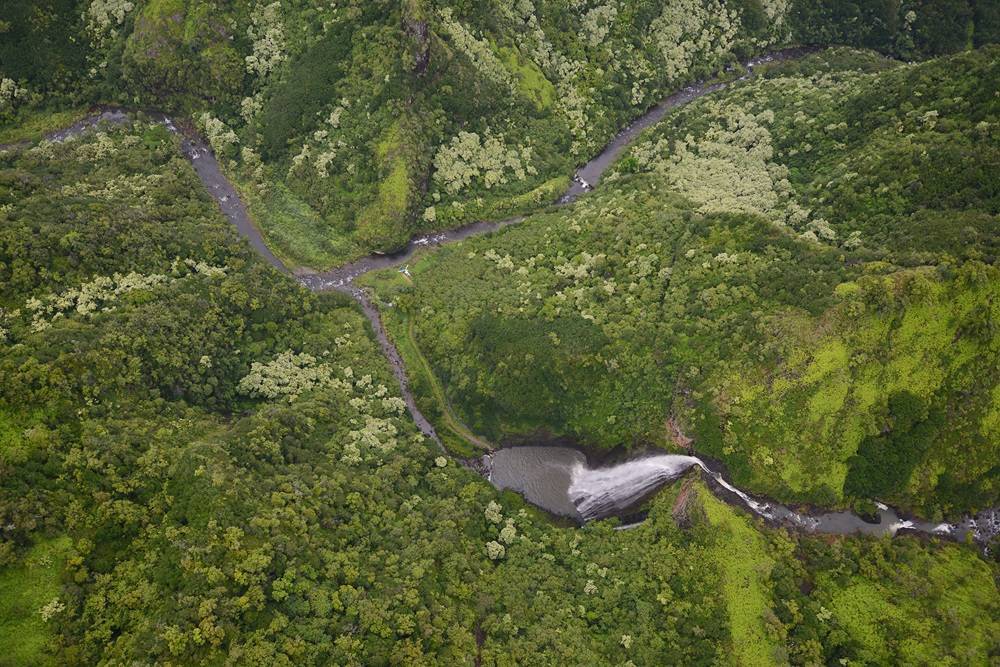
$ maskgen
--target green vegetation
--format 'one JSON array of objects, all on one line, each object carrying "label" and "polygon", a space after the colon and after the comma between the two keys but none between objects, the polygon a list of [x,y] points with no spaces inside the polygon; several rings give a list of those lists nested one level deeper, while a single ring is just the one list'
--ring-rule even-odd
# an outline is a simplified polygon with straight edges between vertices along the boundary
[{"label": "green vegetation", "polygon": [[62,622],[65,608],[61,598],[61,575],[67,556],[71,549],[71,539],[64,537],[41,540],[26,552],[18,565],[9,565],[0,569],[0,663],[7,665],[40,665],[57,664],[47,652],[54,647],[55,627]]},{"label": "green vegetation", "polygon": [[[790,501],[832,505],[872,496],[909,506],[927,515],[960,513],[997,503],[996,361],[997,245],[998,143],[986,141],[998,117],[997,98],[981,91],[983,81],[1000,81],[995,47],[915,66],[897,66],[867,54],[837,49],[768,70],[763,77],[675,110],[628,153],[603,189],[564,211],[535,215],[521,226],[439,251],[431,262],[416,265],[414,285],[383,283],[378,290],[412,319],[417,340],[463,421],[494,442],[533,432],[570,436],[597,447],[669,443],[665,421],[672,416],[696,439],[695,448],[725,461],[738,484]],[[892,426],[891,396],[905,390],[924,406],[918,425]]]},{"label": "green vegetation", "polygon": [[770,665],[783,662],[774,630],[764,623],[770,609],[771,595],[769,583],[774,561],[764,537],[745,517],[737,515],[732,509],[703,489],[699,496],[704,505],[708,522],[719,534],[716,550],[711,555],[721,572],[723,598],[731,626],[733,654],[739,665]]},{"label": "green vegetation", "polygon": [[[671,444],[673,424],[695,438],[694,448],[723,460],[737,484],[787,500],[832,505],[890,501],[935,517],[997,504],[1000,492],[998,197],[998,17],[991,3],[969,0],[862,3],[845,0],[656,0],[237,2],[198,0],[0,1],[0,139],[33,141],[96,101],[163,107],[202,129],[279,256],[291,265],[329,266],[376,249],[391,251],[415,232],[540,209],[522,225],[423,255],[411,273],[369,276],[420,403],[450,449],[468,456],[507,438],[569,436],[596,448]],[[694,473],[646,502],[647,521],[620,532],[615,519],[574,527],[556,525],[511,492],[501,493],[419,434],[365,317],[347,296],[311,293],[263,263],[227,223],[166,128],[139,118],[67,141],[0,152],[0,664],[456,665],[989,664],[1000,654],[1000,596],[996,558],[938,539],[813,536],[772,528],[715,498]],[[657,98],[753,53],[789,43],[834,41],[865,46],[906,59],[964,52],[912,66],[843,47],[759,70],[759,77],[674,111],[625,156],[603,186],[568,209],[545,210],[578,164]]]},{"label": "green vegetation", "polygon": [[500,47],[498,52],[505,65],[517,79],[518,94],[532,101],[535,105],[538,112],[542,112],[552,107],[556,94],[555,88],[538,66],[532,61],[524,56],[516,49],[508,47]]},{"label": "green vegetation", "polygon": [[[29,5],[11,1],[0,28],[0,79],[9,81],[0,97],[0,125],[31,119],[33,110],[104,101],[158,107],[197,118],[206,112],[234,132],[226,166],[230,174],[263,194],[250,198],[251,210],[278,253],[293,265],[322,269],[373,251],[396,250],[416,233],[537,209],[558,197],[561,182],[627,123],[666,94],[700,78],[717,74],[740,58],[785,45],[834,43],[862,46],[908,60],[940,55],[995,42],[1000,32],[1000,17],[988,0],[922,0],[870,3],[841,0],[675,0],[496,2],[353,0],[337,3],[182,0],[47,0]],[[470,136],[481,149],[453,150]],[[378,154],[387,139],[397,147],[386,157]]]},{"label": "green vegetation", "polygon": [[50,101],[65,104],[76,105],[86,102],[89,91],[81,91],[78,84],[87,66],[87,41],[83,36],[85,28],[79,0],[41,0],[29,3],[5,0],[0,5],[0,80],[7,78],[24,89],[25,93],[13,106],[7,96],[0,92],[0,124],[10,120],[17,107],[44,105]]},{"label": "green vegetation", "polygon": [[38,414],[21,414],[0,412],[0,464],[7,465],[19,465],[24,463],[28,460],[35,449],[44,445],[46,441],[46,428],[36,428],[42,416]]},{"label": "green vegetation", "polygon": [[[581,529],[555,527],[512,494],[499,494],[473,473],[446,459],[416,431],[362,315],[342,297],[311,295],[258,261],[228,227],[163,128],[140,123],[0,156],[0,269],[3,273],[0,409],[4,450],[17,456],[0,459],[0,503],[4,655],[17,663],[155,662],[268,664],[517,663],[540,659],[565,664],[687,664],[834,661],[910,657],[923,650],[942,662],[982,663],[995,649],[998,595],[991,566],[968,548],[907,539],[874,543],[852,539],[818,540],[771,531],[715,499],[696,480],[657,495],[641,528],[618,532],[606,521]],[[565,318],[548,373],[579,352],[609,345],[584,318]],[[871,623],[850,601],[861,594],[893,612]],[[705,234],[767,226],[721,217]],[[478,330],[503,344],[490,319],[480,316]],[[415,373],[414,383],[433,395],[432,375]],[[408,331],[409,322],[388,311],[393,332]],[[550,336],[523,326],[517,330],[540,344]],[[467,247],[432,254],[435,267]],[[434,273],[419,267],[417,284]]]},{"label": "green vegetation", "polygon": [[410,238],[408,216],[414,206],[414,178],[410,171],[414,158],[407,155],[408,137],[400,121],[388,128],[385,136],[376,146],[376,156],[380,165],[381,179],[378,185],[376,199],[359,214],[358,234],[364,246],[380,251],[391,251],[405,246]]},{"label": "green vegetation", "polygon": [[242,83],[243,59],[230,42],[233,36],[230,26],[209,3],[190,3],[185,0],[148,0],[136,13],[130,34],[126,38],[121,60],[122,75],[131,89],[144,99],[160,105],[183,108],[189,104],[234,105]]},{"label": "green vegetation", "polygon": [[[982,652],[988,645],[981,633],[993,622],[975,611],[995,609],[990,592],[979,589],[975,582],[983,583],[988,574],[983,562],[965,557],[955,546],[943,549],[931,557],[909,543],[887,551],[885,544],[874,543],[858,553],[849,549],[821,549],[814,543],[804,549],[807,568],[823,561],[824,566],[813,580],[815,586],[809,597],[820,621],[818,630],[834,648],[833,655],[852,655],[852,660],[872,664],[912,664],[927,661],[937,664],[975,664],[984,660]],[[913,604],[924,584],[934,590],[943,581],[964,582],[953,588],[939,588],[930,596],[938,601],[934,606],[917,611],[927,598]],[[927,630],[935,624],[960,643],[948,648],[940,643],[941,635]],[[797,614],[798,609],[786,604],[787,613]],[[918,577],[910,577],[917,572],[923,573]]]},{"label": "green vegetation", "polygon": [[[494,448],[492,444],[472,432],[461,420],[448,400],[445,390],[417,343],[414,322],[405,313],[389,304],[381,304],[380,308],[383,324],[400,354],[407,370],[409,383],[414,392],[420,411],[437,425],[438,434],[447,450],[453,455],[466,459],[478,456]],[[361,284],[384,289],[394,286],[412,285],[412,278],[399,272],[368,273],[359,279]],[[417,272],[427,271],[426,263],[422,263]]]},{"label": "green vegetation", "polygon": [[[779,358],[786,360],[775,369],[755,364],[727,373],[715,388],[720,416],[728,425],[716,436],[706,433],[705,443],[730,460],[744,461],[762,488],[787,488],[808,500],[810,491],[819,500],[841,496],[841,488],[853,496],[906,500],[929,515],[938,510],[954,512],[992,502],[991,481],[997,440],[990,420],[994,407],[991,394],[998,380],[989,372],[983,373],[981,360],[995,354],[995,336],[971,336],[966,333],[985,315],[996,294],[996,273],[975,262],[959,270],[954,279],[944,280],[930,271],[900,271],[888,277],[863,276],[859,283],[845,283],[838,287],[844,300],[827,312],[818,324],[786,316],[772,320]],[[917,417],[896,417],[905,404],[916,405]],[[947,413],[948,429],[940,428]]]},{"label": "green vegetation", "polygon": [[[412,321],[404,320],[405,338],[397,346],[409,368],[413,368],[421,377],[421,382],[430,387],[430,392],[436,402],[429,413],[433,415],[439,414],[443,424],[448,428],[450,437],[446,437],[444,441],[451,451],[460,456],[469,457],[479,455],[482,450],[492,449],[491,445],[474,434],[460,421],[448,401],[445,393],[432,369],[418,346],[414,337],[414,327]],[[469,446],[470,444],[481,449],[479,451]]]},{"label": "green vegetation", "polygon": [[333,266],[342,258],[357,254],[360,250],[347,238],[326,226],[322,218],[301,199],[280,183],[264,188],[259,188],[249,181],[239,181],[240,192],[247,203],[256,225],[260,228],[270,247],[287,266]]},{"label": "green vegetation", "polygon": [[86,109],[67,109],[69,110],[46,112],[32,115],[22,124],[10,126],[0,129],[0,144],[9,144],[22,141],[37,141],[50,132],[67,127],[86,116]]},{"label": "green vegetation", "polygon": [[860,444],[855,459],[851,461],[851,467],[845,484],[847,492],[859,497],[884,497],[898,494],[909,479],[915,466],[924,459],[928,451],[939,437],[944,419],[940,411],[928,415],[926,403],[918,396],[906,390],[889,396],[888,402],[888,416],[892,424],[888,433],[865,437]]}]

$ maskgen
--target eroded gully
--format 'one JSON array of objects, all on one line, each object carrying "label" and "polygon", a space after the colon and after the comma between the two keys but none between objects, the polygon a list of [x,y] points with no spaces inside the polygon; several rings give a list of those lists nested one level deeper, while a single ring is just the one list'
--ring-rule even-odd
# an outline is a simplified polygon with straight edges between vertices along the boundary
[{"label": "eroded gully", "polygon": [[[982,543],[1000,533],[1000,511],[988,510],[955,524],[905,519],[889,507],[879,503],[879,522],[870,522],[850,512],[798,512],[768,500],[755,498],[728,483],[712,464],[696,457],[667,454],[647,455],[612,466],[589,468],[584,455],[575,449],[559,447],[515,447],[486,454],[478,466],[496,487],[515,489],[533,503],[553,513],[582,522],[626,513],[661,487],[693,467],[699,467],[717,495],[742,506],[773,524],[817,533],[891,535],[908,530],[959,539],[969,536]],[[434,427],[419,409],[409,385],[403,359],[387,334],[378,309],[367,293],[353,283],[357,277],[370,271],[401,266],[422,250],[485,234],[522,222],[523,216],[500,221],[476,222],[451,230],[413,238],[403,250],[390,255],[371,255],[328,271],[295,277],[305,287],[315,292],[333,290],[348,294],[360,305],[395,376],[411,416],[422,433],[443,448]],[[182,151],[227,219],[265,261],[283,273],[291,274],[268,247],[233,184],[228,180],[205,141],[193,131],[181,131],[171,118],[157,111],[146,115],[180,137]],[[671,110],[730,85],[723,82],[695,84],[669,96],[620,131],[599,155],[578,170],[570,187],[555,204],[566,206],[599,184],[603,175],[621,154],[646,129],[660,121]],[[44,138],[54,143],[69,140],[104,124],[121,124],[131,120],[128,110],[108,107]],[[812,50],[793,48],[770,53],[744,63],[751,77],[754,65],[798,58]],[[0,150],[12,150],[31,145],[27,142],[0,146]]]}]

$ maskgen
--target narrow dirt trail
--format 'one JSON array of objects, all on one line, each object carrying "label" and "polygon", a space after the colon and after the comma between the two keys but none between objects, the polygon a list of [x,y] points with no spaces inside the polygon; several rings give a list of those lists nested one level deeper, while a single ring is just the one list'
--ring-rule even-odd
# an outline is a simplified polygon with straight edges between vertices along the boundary
[{"label": "narrow dirt trail", "polygon": [[407,324],[407,335],[408,341],[431,387],[432,392],[441,409],[446,426],[457,435],[487,452],[493,450],[494,446],[484,439],[474,434],[465,424],[454,410],[429,362],[423,354],[416,339],[413,319],[408,319]]}]

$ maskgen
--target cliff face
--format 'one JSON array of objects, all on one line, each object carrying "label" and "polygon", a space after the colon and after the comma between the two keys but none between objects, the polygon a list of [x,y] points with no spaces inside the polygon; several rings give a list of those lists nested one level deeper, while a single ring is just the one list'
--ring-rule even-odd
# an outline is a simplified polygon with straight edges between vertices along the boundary
[{"label": "cliff face", "polygon": [[424,75],[430,62],[430,33],[428,23],[422,7],[415,7],[415,11],[407,11],[411,7],[419,4],[415,1],[406,3],[403,14],[403,27],[409,42],[410,53],[412,60],[412,71],[418,76]]}]

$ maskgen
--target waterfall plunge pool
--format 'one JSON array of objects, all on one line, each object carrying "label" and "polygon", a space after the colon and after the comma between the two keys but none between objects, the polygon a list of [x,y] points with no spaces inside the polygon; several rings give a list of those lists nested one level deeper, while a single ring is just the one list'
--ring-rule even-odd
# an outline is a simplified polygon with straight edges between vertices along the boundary
[{"label": "waterfall plunge pool", "polygon": [[641,455],[626,461],[594,467],[590,466],[584,453],[571,447],[555,446],[519,446],[501,449],[482,457],[480,466],[488,480],[498,489],[518,492],[529,502],[553,514],[571,519],[581,524],[614,516],[622,517],[635,510],[657,490],[680,477],[694,466],[700,468],[720,497],[743,507],[773,524],[791,527],[810,533],[840,534],[893,535],[900,531],[912,531],[962,540],[970,533],[976,541],[983,542],[1000,533],[1000,511],[988,510],[955,524],[903,518],[893,509],[879,502],[879,522],[870,522],[849,511],[807,513],[795,511],[780,504],[752,497],[731,484],[708,463],[694,456],[660,453]]}]

